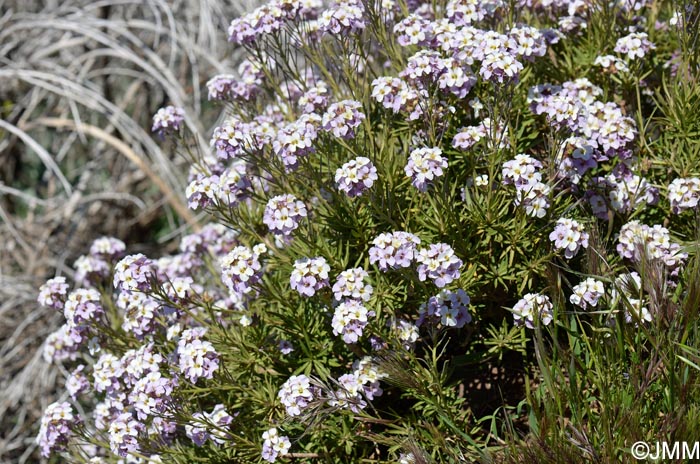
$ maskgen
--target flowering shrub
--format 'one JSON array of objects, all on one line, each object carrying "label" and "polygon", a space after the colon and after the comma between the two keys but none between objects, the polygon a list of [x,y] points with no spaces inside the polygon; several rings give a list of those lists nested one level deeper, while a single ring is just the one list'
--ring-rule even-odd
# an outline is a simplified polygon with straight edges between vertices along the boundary
[{"label": "flowering shrub", "polygon": [[[434,3],[358,0],[326,6],[314,1],[275,0],[230,23],[229,40],[250,54],[236,76],[218,75],[207,84],[209,99],[226,102],[227,118],[212,132],[211,153],[195,156],[179,110],[166,107],[155,116],[153,131],[171,138],[192,160],[186,194],[190,208],[207,210],[213,223],[181,239],[179,253],[157,259],[127,252],[123,244],[104,238],[79,262],[75,288],[59,276],[43,285],[38,302],[65,315],[67,323],[46,341],[45,359],[76,366],[66,386],[85,414],[79,418],[67,402],[51,406],[38,440],[46,454],[61,451],[88,462],[158,462],[273,462],[289,458],[341,462],[470,462],[481,457],[524,416],[544,444],[566,436],[548,422],[566,417],[571,427],[596,428],[600,410],[579,415],[555,407],[567,384],[595,395],[596,356],[616,360],[615,369],[636,369],[653,357],[652,334],[683,320],[684,298],[694,295],[695,250],[682,242],[697,231],[686,210],[697,211],[699,184],[695,165],[680,160],[657,165],[646,157],[663,136],[651,108],[655,87],[674,78],[664,67],[680,37],[656,33],[655,27],[670,29],[671,7],[643,2],[615,2],[603,9],[598,2],[514,2],[454,0]],[[472,375],[490,363],[510,363],[521,365],[507,373],[525,386],[480,403]],[[589,454],[619,459],[628,434],[616,446]]]}]

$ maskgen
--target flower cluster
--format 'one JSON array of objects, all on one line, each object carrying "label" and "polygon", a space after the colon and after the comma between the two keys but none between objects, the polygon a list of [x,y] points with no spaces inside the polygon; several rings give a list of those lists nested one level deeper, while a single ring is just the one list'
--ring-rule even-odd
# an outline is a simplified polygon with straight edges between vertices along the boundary
[{"label": "flower cluster", "polygon": [[412,184],[420,191],[425,192],[432,183],[435,178],[443,175],[443,169],[448,168],[447,159],[441,156],[443,151],[439,148],[421,148],[415,149],[409,154],[409,158],[405,168],[406,176],[412,178]]},{"label": "flower cluster", "polygon": [[286,455],[291,447],[291,443],[288,437],[284,436],[280,436],[276,428],[272,428],[263,433],[262,437],[263,439],[262,458],[271,463],[275,462],[278,456],[282,456]]},{"label": "flower cluster", "polygon": [[170,106],[159,109],[153,117],[153,122],[152,131],[162,137],[163,136],[180,131],[183,125],[185,113],[182,108]]},{"label": "flower cluster", "polygon": [[364,157],[359,157],[346,163],[335,172],[335,181],[338,189],[344,192],[351,198],[359,196],[371,187],[378,178],[377,174],[377,170],[368,158]]},{"label": "flower cluster", "polygon": [[230,415],[223,404],[217,404],[211,412],[198,412],[193,415],[193,420],[185,425],[185,434],[198,446],[202,446],[209,440],[220,445],[226,441],[231,439],[231,435],[226,432],[233,420],[233,416]]},{"label": "flower cluster", "polygon": [[381,271],[385,271],[392,269],[405,268],[411,266],[417,246],[421,243],[420,239],[416,236],[410,233],[402,231],[388,233],[382,233],[373,240],[369,253],[370,263],[378,266]]},{"label": "flower cluster", "polygon": [[416,259],[419,268],[417,268],[419,280],[424,281],[429,277],[439,289],[454,281],[459,278],[461,274],[460,269],[463,263],[455,254],[453,249],[447,244],[441,243],[439,244],[432,244],[427,248],[419,250]]},{"label": "flower cluster", "polygon": [[573,287],[573,292],[569,299],[571,303],[585,310],[589,307],[596,307],[600,298],[602,298],[605,293],[605,288],[602,282],[590,277]]},{"label": "flower cluster", "polygon": [[361,1],[353,0],[348,2],[337,4],[323,11],[318,19],[317,26],[319,31],[333,36],[346,35],[360,31],[366,27],[366,21],[364,17],[364,7]]},{"label": "flower cluster", "polygon": [[158,371],[151,370],[142,377],[136,381],[128,397],[130,402],[133,406],[138,419],[144,420],[153,415],[161,415],[166,412],[166,408],[168,404],[174,389],[177,385],[177,380],[165,377]]},{"label": "flower cluster", "polygon": [[343,271],[339,274],[332,288],[336,300],[340,301],[347,298],[358,300],[368,301],[372,295],[373,289],[370,284],[365,284],[364,281],[369,275],[363,268],[354,268]]},{"label": "flower cluster", "polygon": [[668,188],[668,199],[671,205],[671,211],[675,214],[679,214],[684,210],[696,208],[700,199],[700,179],[696,177],[691,178],[679,178],[672,181]]},{"label": "flower cluster", "polygon": [[514,305],[511,311],[513,314],[515,324],[519,326],[526,325],[524,326],[533,330],[538,319],[544,326],[549,325],[553,318],[552,304],[548,296],[535,293],[528,293]]},{"label": "flower cluster", "polygon": [[118,239],[111,237],[100,237],[92,243],[89,253],[93,256],[111,263],[123,257],[126,251],[126,246],[124,242]]},{"label": "flower cluster", "polygon": [[62,310],[66,299],[69,286],[66,282],[66,278],[62,276],[58,276],[47,281],[40,287],[37,301],[43,306],[57,310]]},{"label": "flower cluster", "polygon": [[679,244],[671,242],[668,229],[659,225],[650,227],[635,220],[629,222],[622,226],[618,238],[617,250],[620,256],[639,263],[643,256],[648,259],[661,261],[671,272],[672,277],[678,275],[684,262],[688,257],[687,253],[682,252]]},{"label": "flower cluster", "polygon": [[256,283],[260,280],[262,266],[259,260],[261,255],[265,253],[267,250],[264,244],[258,244],[251,249],[245,246],[238,246],[232,250],[220,260],[223,281],[232,293],[245,294],[249,292]]},{"label": "flower cluster", "polygon": [[443,327],[450,327],[461,328],[466,324],[471,322],[472,317],[468,310],[470,302],[470,298],[463,289],[452,291],[444,289],[438,295],[432,296],[427,302],[422,304],[419,311],[419,316],[416,325],[420,327],[425,324],[431,324],[436,325],[440,322]]},{"label": "flower cluster", "polygon": [[317,388],[312,385],[310,379],[304,374],[300,375],[291,376],[282,386],[278,393],[278,397],[284,406],[289,416],[299,416],[310,404],[319,393],[315,393]]},{"label": "flower cluster", "polygon": [[347,408],[356,413],[367,406],[366,400],[372,401],[374,398],[382,395],[383,391],[380,385],[380,379],[385,377],[385,374],[381,373],[378,368],[372,361],[371,357],[366,357],[353,363],[353,372],[340,376],[337,381],[339,387],[335,392],[330,392],[328,404],[333,407],[342,408]]},{"label": "flower cluster", "polygon": [[301,218],[307,217],[307,210],[305,205],[293,195],[288,194],[272,197],[267,204],[264,213],[263,221],[273,233],[286,236],[299,227]]},{"label": "flower cluster", "polygon": [[618,39],[615,46],[614,51],[621,54],[626,55],[629,60],[633,60],[636,58],[642,58],[651,50],[656,48],[654,44],[648,40],[648,34],[641,32],[634,32]]},{"label": "flower cluster", "polygon": [[338,304],[335,309],[332,321],[333,335],[342,335],[343,341],[348,344],[357,343],[368,323],[368,318],[374,316],[374,312],[367,309],[360,300],[352,299],[347,299]]},{"label": "flower cluster", "polygon": [[503,183],[507,185],[511,184],[516,187],[516,198],[515,205],[524,207],[527,214],[534,217],[543,217],[550,205],[549,200],[550,187],[542,182],[542,175],[539,169],[542,168],[542,163],[529,155],[523,154],[519,154],[512,160],[505,162],[502,169]]},{"label": "flower cluster", "polygon": [[581,248],[588,248],[589,233],[585,232],[583,227],[578,221],[566,218],[559,218],[555,229],[550,233],[549,238],[557,249],[564,250],[564,255],[568,260],[576,256]]},{"label": "flower cluster", "polygon": [[124,457],[140,450],[138,438],[143,434],[145,428],[143,423],[136,420],[131,413],[125,412],[120,414],[110,423],[108,432],[109,436],[110,447],[113,453],[119,456]]},{"label": "flower cluster", "polygon": [[319,290],[329,285],[329,275],[330,267],[322,256],[313,258],[305,258],[297,260],[294,264],[294,268],[290,278],[290,284],[292,288],[300,293],[301,295],[311,297]]},{"label": "flower cluster", "polygon": [[74,369],[66,381],[66,389],[73,400],[75,400],[78,396],[90,389],[90,381],[86,374],[83,372],[86,366],[82,364],[75,369]]},{"label": "flower cluster", "polygon": [[302,115],[299,119],[279,129],[273,144],[273,151],[282,161],[285,167],[290,171],[298,168],[298,158],[314,152],[314,148],[313,144],[318,135],[317,131],[321,123],[321,117],[313,113]]},{"label": "flower cluster", "polygon": [[203,378],[210,379],[219,366],[219,356],[211,343],[205,340],[202,340],[205,330],[201,329],[186,329],[181,335],[177,349],[179,370],[190,382],[196,383],[198,379]]},{"label": "flower cluster", "polygon": [[599,55],[594,62],[595,66],[600,66],[607,71],[613,73],[621,72],[622,73],[626,73],[630,71],[626,63],[622,60],[612,55]]},{"label": "flower cluster", "polygon": [[122,329],[142,340],[148,335],[154,333],[158,327],[158,317],[161,313],[161,304],[155,299],[145,293],[137,292],[128,292],[124,291],[119,294],[117,301],[117,307],[123,311],[124,315]]},{"label": "flower cluster", "polygon": [[81,343],[88,333],[91,326],[94,326],[101,321],[104,311],[101,302],[101,296],[99,292],[93,289],[84,289],[80,288],[73,291],[69,294],[64,307],[64,315],[72,336],[76,342]]},{"label": "flower cluster", "polygon": [[329,91],[326,83],[322,81],[316,81],[315,86],[310,88],[299,97],[296,103],[303,113],[309,114],[319,112],[325,110],[329,103]]},{"label": "flower cluster", "polygon": [[154,262],[142,254],[128,255],[115,265],[113,282],[114,287],[122,291],[146,291],[151,289],[151,281],[157,277],[157,271]]},{"label": "flower cluster", "polygon": [[417,98],[417,94],[415,90],[411,89],[403,79],[394,77],[383,76],[375,79],[372,83],[372,91],[371,95],[373,99],[382,104],[384,108],[392,110],[393,113],[398,113],[407,107],[406,105]]},{"label": "flower cluster", "polygon": [[250,135],[251,126],[234,117],[226,119],[222,125],[215,128],[212,135],[211,144],[216,150],[217,157],[221,160],[225,160],[239,157],[244,154],[251,143],[249,139]]},{"label": "flower cluster", "polygon": [[272,34],[278,31],[288,22],[300,16],[301,19],[317,16],[318,12],[313,3],[306,4],[296,1],[275,0],[257,8],[252,12],[239,18],[233,20],[228,29],[228,40],[236,44],[251,44],[263,38],[264,36]]},{"label": "flower cluster", "polygon": [[39,433],[36,439],[36,443],[41,447],[42,456],[48,457],[54,452],[64,450],[70,438],[73,434],[73,430],[80,422],[78,417],[74,415],[72,406],[68,402],[56,403],[49,405],[45,411],[41,421],[41,425]]},{"label": "flower cluster", "polygon": [[420,336],[418,326],[413,323],[403,319],[399,319],[391,322],[391,327],[392,331],[403,346],[407,350],[411,349]]},{"label": "flower cluster", "polygon": [[362,107],[361,103],[351,100],[345,100],[331,104],[323,115],[322,122],[322,127],[326,132],[330,132],[336,137],[347,139],[351,139],[355,137],[355,130],[365,118],[365,114],[360,111]]}]

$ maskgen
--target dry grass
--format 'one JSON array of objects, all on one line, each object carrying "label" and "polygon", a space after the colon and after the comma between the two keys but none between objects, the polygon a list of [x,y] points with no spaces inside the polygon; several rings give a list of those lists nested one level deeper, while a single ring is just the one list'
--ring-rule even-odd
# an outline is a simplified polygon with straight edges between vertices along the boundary
[{"label": "dry grass", "polygon": [[39,308],[35,301],[39,284],[56,274],[71,275],[70,265],[99,235],[113,235],[129,242],[132,249],[146,249],[156,243],[156,232],[171,231],[159,237],[162,242],[196,222],[184,205],[183,165],[169,150],[150,136],[150,118],[158,107],[171,103],[187,109],[187,126],[206,144],[209,126],[219,117],[219,109],[202,102],[204,83],[213,74],[232,71],[238,59],[224,40],[227,21],[252,7],[244,2],[222,2],[218,0],[58,0],[52,1],[0,0],[0,149],[0,462],[38,462],[33,440],[42,409],[54,399],[64,376],[43,362],[39,349],[45,337],[59,326],[63,317]]}]

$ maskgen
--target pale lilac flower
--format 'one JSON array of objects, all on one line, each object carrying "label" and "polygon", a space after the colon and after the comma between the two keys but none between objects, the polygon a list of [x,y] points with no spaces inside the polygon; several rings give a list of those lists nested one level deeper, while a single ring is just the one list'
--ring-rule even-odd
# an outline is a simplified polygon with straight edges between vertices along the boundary
[{"label": "pale lilac flower", "polygon": [[512,27],[509,33],[509,37],[515,41],[516,46],[510,49],[510,51],[529,61],[534,61],[534,57],[541,57],[545,55],[547,50],[547,43],[541,31],[533,27],[524,25],[526,26],[516,26]]},{"label": "pale lilac flower", "polygon": [[669,230],[660,225],[648,226],[634,219],[621,227],[618,239],[617,250],[620,256],[639,263],[644,255],[647,259],[658,260],[664,263],[667,268],[672,271],[672,275],[676,275],[689,255],[682,251],[679,244],[671,242]]},{"label": "pale lilac flower", "polygon": [[654,44],[648,40],[648,35],[643,32],[634,32],[618,39],[615,46],[614,51],[621,54],[626,55],[629,60],[633,60],[636,58],[642,58],[651,50],[657,48]]},{"label": "pale lilac flower", "polygon": [[596,58],[593,65],[600,66],[607,71],[614,73],[619,73],[617,72],[626,73],[630,71],[626,63],[620,59],[612,55],[601,55]]},{"label": "pale lilac flower", "polygon": [[355,137],[355,130],[366,117],[360,110],[362,107],[362,103],[352,100],[344,100],[337,103],[331,104],[323,115],[322,124],[323,130],[330,132],[336,137],[347,139],[351,139]]},{"label": "pale lilac flower", "polygon": [[365,408],[367,404],[362,394],[362,385],[356,375],[351,373],[340,376],[337,380],[339,387],[335,392],[331,393],[328,403],[330,406],[338,408],[346,408],[356,413]]},{"label": "pale lilac flower", "polygon": [[436,147],[434,148],[421,148],[415,149],[409,154],[409,158],[404,170],[407,176],[412,179],[412,183],[420,192],[425,192],[435,179],[443,175],[443,169],[446,169],[448,165],[446,158],[442,157],[442,150]]},{"label": "pale lilac flower", "polygon": [[419,338],[419,330],[417,325],[409,321],[403,319],[399,319],[391,322],[391,329],[406,350],[410,350],[415,344],[415,343]]},{"label": "pale lilac flower", "polygon": [[124,291],[147,291],[151,289],[151,280],[156,278],[157,274],[154,262],[142,254],[128,255],[115,265],[113,282],[115,288]]},{"label": "pale lilac flower", "polygon": [[60,403],[56,402],[48,406],[43,415],[39,433],[36,438],[36,442],[41,448],[41,455],[46,458],[50,457],[52,453],[65,450],[73,433],[73,428],[81,422],[78,417],[74,414],[72,406],[67,402]]},{"label": "pale lilac flower", "polygon": [[91,243],[90,251],[90,255],[108,262],[113,262],[124,257],[126,250],[126,246],[124,242],[113,237],[100,237]]},{"label": "pale lilac flower", "polygon": [[291,447],[291,443],[288,437],[279,435],[276,428],[272,428],[263,433],[262,437],[263,439],[262,458],[270,463],[274,463],[278,456],[282,456],[286,455]]},{"label": "pale lilac flower", "polygon": [[205,423],[206,413],[202,412],[197,412],[192,415],[192,420],[185,425],[185,433],[187,437],[191,439],[196,446],[203,446],[210,437]]},{"label": "pale lilac flower", "polygon": [[372,358],[368,356],[354,362],[352,373],[342,375],[338,379],[339,388],[334,392],[330,393],[329,405],[338,408],[346,408],[356,413],[367,406],[366,400],[372,401],[374,398],[382,395],[383,391],[380,385],[380,380],[387,376],[381,373],[376,365],[372,362]]},{"label": "pale lilac flower", "polygon": [[549,238],[554,244],[556,248],[564,250],[565,257],[569,259],[573,258],[581,248],[588,248],[589,233],[585,232],[583,227],[578,221],[566,218],[559,218],[555,229],[550,233]]},{"label": "pale lilac flower", "polygon": [[407,103],[411,97],[411,92],[408,86],[402,78],[382,76],[375,79],[372,83],[372,90],[371,97],[381,104],[384,108],[392,110],[393,113],[398,113]]},{"label": "pale lilac flower", "polygon": [[217,404],[210,413],[198,412],[192,415],[193,420],[185,425],[185,433],[193,442],[196,446],[202,446],[209,440],[219,445],[231,440],[231,434],[227,432],[228,429],[233,420],[233,416],[228,413],[223,404]]},{"label": "pale lilac flower", "polygon": [[132,453],[140,451],[139,436],[144,432],[145,428],[144,424],[134,419],[132,413],[122,413],[109,425],[109,437],[110,447],[113,453],[119,456],[124,457]]},{"label": "pale lilac flower", "polygon": [[320,16],[317,23],[319,31],[335,35],[346,35],[360,31],[366,27],[366,22],[364,18],[364,8],[361,2],[355,2],[351,2],[338,4],[323,11]]},{"label": "pale lilac flower", "polygon": [[368,318],[374,316],[374,312],[367,309],[360,300],[351,299],[347,299],[338,304],[335,309],[332,321],[333,335],[342,335],[343,341],[348,344],[357,343],[362,334],[368,322]]},{"label": "pale lilac flower", "polygon": [[514,321],[517,326],[525,325],[526,328],[534,329],[537,319],[545,326],[550,324],[553,318],[552,304],[549,298],[545,295],[534,293],[529,293],[519,300],[511,310],[514,317]]},{"label": "pale lilac flower", "polygon": [[64,324],[57,330],[48,336],[45,343],[43,351],[43,357],[45,361],[50,363],[58,361],[71,360],[75,359],[83,338],[81,336],[77,342],[73,336],[75,334],[71,329],[68,324]]},{"label": "pale lilac flower", "polygon": [[290,284],[293,289],[298,291],[303,296],[312,297],[319,289],[329,286],[328,275],[330,268],[324,257],[316,257],[314,258],[303,258],[295,261],[294,265],[294,269],[290,277]]},{"label": "pale lilac flower", "polygon": [[480,125],[461,128],[458,133],[454,137],[452,143],[452,147],[467,150],[480,141],[480,140],[488,135],[486,129],[483,124],[478,124]]},{"label": "pale lilac flower", "polygon": [[422,304],[419,310],[419,317],[415,324],[419,327],[427,323],[435,325],[439,323],[444,327],[448,328],[452,327],[461,328],[466,324],[471,323],[472,317],[468,310],[470,303],[470,298],[462,288],[455,291],[443,290],[437,295],[430,298],[427,303]]},{"label": "pale lilac flower", "polygon": [[215,128],[210,143],[216,150],[216,154],[219,159],[224,161],[228,159],[239,157],[246,153],[246,149],[252,148],[251,135],[252,126],[234,117],[227,119],[222,125]]},{"label": "pale lilac flower", "polygon": [[304,409],[308,407],[310,403],[314,400],[316,387],[312,386],[310,379],[305,375],[298,375],[292,376],[283,384],[278,393],[278,397],[283,405],[284,405],[289,416],[299,416]]},{"label": "pale lilac flower", "polygon": [[154,333],[159,326],[158,317],[161,313],[161,308],[162,304],[155,299],[142,292],[133,292],[121,291],[117,299],[117,307],[123,311],[124,315],[124,319],[122,323],[122,329],[135,335],[140,341],[148,335]]},{"label": "pale lilac flower", "polygon": [[66,389],[73,400],[76,400],[78,396],[87,391],[90,387],[90,382],[86,374],[84,373],[85,365],[81,364],[75,369],[71,373],[69,377],[66,381]]},{"label": "pale lilac flower", "polygon": [[285,194],[271,198],[267,204],[264,213],[263,221],[274,234],[282,235],[286,236],[299,227],[301,219],[307,217],[307,209],[305,205],[293,195],[289,194]]},{"label": "pale lilac flower", "polygon": [[284,355],[290,354],[290,353],[294,351],[294,347],[292,343],[290,341],[286,340],[281,340],[279,343],[278,348],[280,352]]},{"label": "pale lilac flower", "polygon": [[160,415],[167,411],[167,407],[172,401],[171,396],[177,384],[176,379],[164,377],[159,371],[150,371],[144,376],[137,380],[128,396],[129,402],[134,407],[138,420],[145,420],[150,417]]},{"label": "pale lilac flower", "polygon": [[401,231],[389,233],[382,233],[373,240],[373,247],[369,249],[370,264],[376,263],[380,270],[385,271],[391,269],[395,269],[409,267],[413,261],[416,248],[421,242],[418,237],[410,233]]},{"label": "pale lilac flower", "polygon": [[212,205],[217,197],[218,186],[220,180],[218,175],[207,176],[199,173],[188,185],[185,192],[188,202],[188,207],[193,210],[202,209]]},{"label": "pale lilac flower", "polygon": [[500,84],[508,82],[517,82],[519,78],[519,74],[523,69],[522,63],[516,59],[513,55],[506,50],[501,49],[486,55],[483,59],[479,73],[484,79]]},{"label": "pale lilac flower", "polygon": [[313,113],[302,115],[298,120],[288,124],[279,130],[273,143],[273,150],[276,155],[279,156],[285,166],[289,170],[295,170],[298,166],[298,158],[305,156],[315,151],[313,144],[318,135],[316,130],[320,127],[321,121],[321,117]]},{"label": "pale lilac flower", "polygon": [[208,91],[208,100],[228,100],[232,98],[232,89],[236,84],[237,78],[233,75],[225,74],[227,75],[217,75],[210,79],[206,84]]},{"label": "pale lilac flower", "polygon": [[185,113],[182,108],[170,106],[159,109],[153,117],[153,123],[152,132],[153,132],[162,137],[171,133],[177,132],[183,127]]},{"label": "pale lilac flower", "polygon": [[121,390],[122,386],[121,383],[122,377],[125,371],[121,360],[114,355],[109,353],[103,353],[93,367],[94,389],[98,392],[106,392],[110,393]]},{"label": "pale lilac flower", "polygon": [[590,277],[573,287],[573,292],[569,299],[571,303],[585,310],[589,307],[596,307],[598,302],[603,296],[605,293],[605,288],[602,282]]},{"label": "pale lilac flower", "polygon": [[222,271],[222,279],[232,293],[245,294],[249,292],[252,288],[260,279],[262,275],[261,269],[260,256],[259,252],[263,252],[267,250],[262,247],[258,247],[254,250],[244,246],[239,246],[230,251],[227,255],[221,258],[220,263]]},{"label": "pale lilac flower", "polygon": [[365,157],[359,157],[346,163],[341,167],[336,170],[335,177],[336,184],[339,190],[343,191],[351,198],[359,196],[371,187],[378,178],[376,169],[369,159]]},{"label": "pale lilac flower", "polygon": [[69,286],[66,282],[65,277],[60,276],[47,280],[40,288],[37,301],[43,306],[57,310],[62,310],[66,299]]},{"label": "pale lilac flower", "polygon": [[188,329],[184,330],[178,343],[177,353],[179,370],[192,384],[196,383],[200,378],[211,379],[219,366],[219,356],[211,343],[201,338],[204,336],[204,331],[200,329]]},{"label": "pale lilac flower", "polygon": [[526,154],[518,154],[514,159],[504,163],[502,169],[503,183],[507,185],[512,184],[516,186],[519,190],[527,190],[536,184],[542,182],[542,176],[539,171],[542,167],[542,163],[536,159]]},{"label": "pale lilac flower", "polygon": [[93,324],[101,318],[104,312],[101,302],[101,295],[97,290],[93,289],[78,288],[74,290],[69,294],[64,307],[64,315],[70,327],[74,329],[77,329],[87,325]]},{"label": "pale lilac flower", "polygon": [[618,275],[614,282],[611,292],[611,307],[615,308],[619,305],[623,306],[625,322],[637,326],[638,322],[647,323],[652,321],[652,316],[647,306],[646,300],[642,294],[642,283],[641,278],[638,273],[634,272]]},{"label": "pale lilac flower", "polygon": [[327,85],[322,81],[317,81],[314,86],[305,91],[297,100],[297,104],[302,111],[307,114],[315,113],[323,111],[327,108],[329,101],[329,91]]},{"label": "pale lilac flower", "polygon": [[429,277],[439,289],[443,287],[460,277],[460,269],[463,263],[454,253],[454,250],[447,244],[442,243],[438,244],[432,244],[426,249],[421,249],[418,253],[416,257],[419,280],[424,281]]},{"label": "pale lilac flower", "polygon": [[122,377],[123,382],[127,389],[131,388],[149,374],[155,372],[160,372],[160,366],[164,360],[163,356],[154,350],[154,343],[152,342],[141,346],[138,350],[131,349],[127,351],[119,361],[124,368],[124,373]]},{"label": "pale lilac flower", "polygon": [[680,178],[674,179],[668,187],[668,199],[671,206],[671,211],[675,214],[679,214],[683,211],[689,209],[697,208],[700,198],[700,179],[696,177],[691,178]]},{"label": "pale lilac flower", "polygon": [[432,23],[416,14],[411,14],[394,25],[393,31],[396,37],[398,43],[402,46],[416,45],[423,46],[427,46],[433,39]]},{"label": "pale lilac flower", "polygon": [[348,298],[365,301],[369,300],[373,292],[373,287],[369,284],[365,284],[364,281],[369,275],[363,268],[354,268],[343,271],[339,274],[332,288],[336,300],[339,301]]}]

